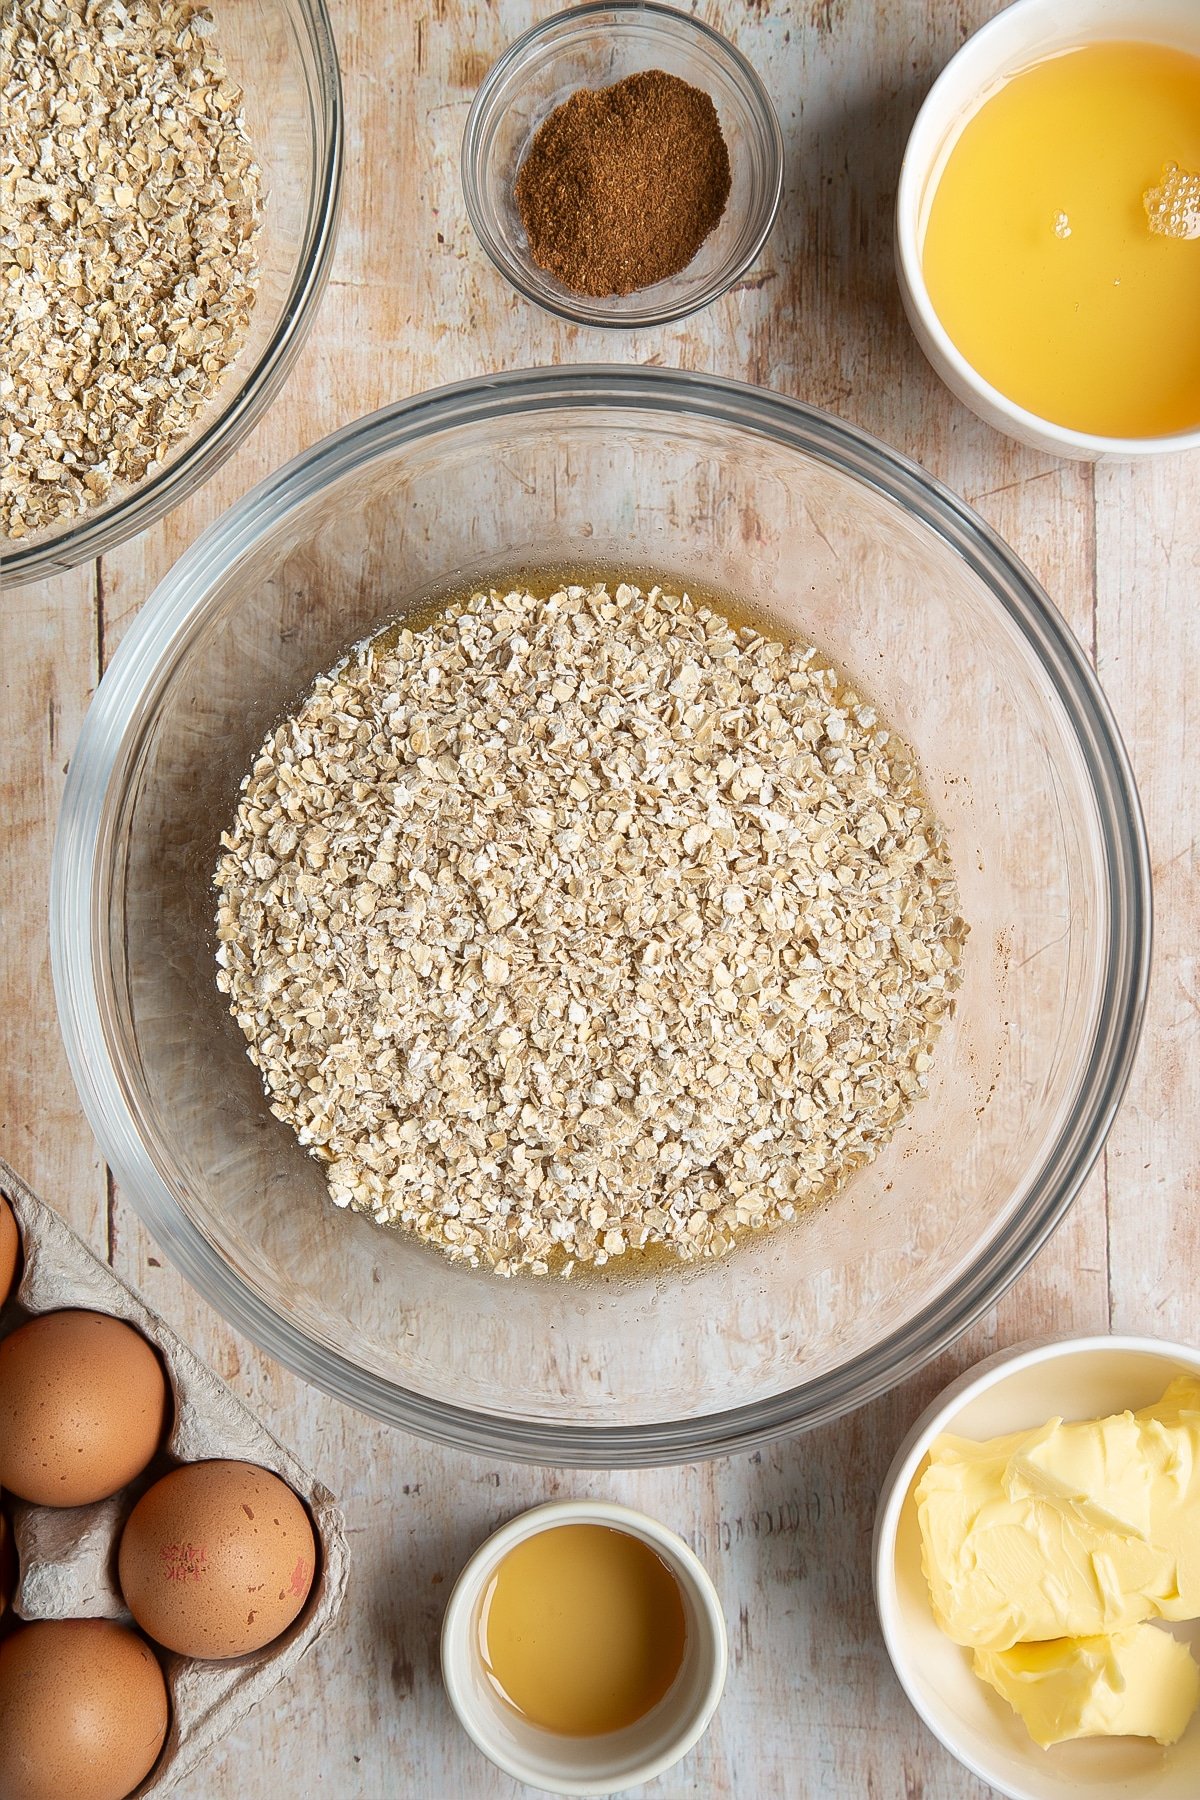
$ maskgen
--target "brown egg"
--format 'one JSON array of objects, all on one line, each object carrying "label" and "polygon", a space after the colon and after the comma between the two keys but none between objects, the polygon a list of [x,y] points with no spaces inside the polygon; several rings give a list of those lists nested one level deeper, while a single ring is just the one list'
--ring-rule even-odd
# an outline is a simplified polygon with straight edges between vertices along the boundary
[{"label": "brown egg", "polygon": [[156,1353],[138,1332],[119,1320],[93,1312],[65,1311],[37,1316],[0,1342],[0,1485],[31,1503],[62,1508],[94,1502],[115,1493],[144,1469],[161,1445],[171,1412],[167,1383]]},{"label": "brown egg", "polygon": [[292,1490],[274,1474],[253,1465],[230,1461],[212,1461],[181,1466],[144,1493],[126,1524],[119,1550],[119,1579],[126,1602],[140,1626],[161,1645],[188,1656],[219,1659],[247,1654],[270,1643],[297,1617],[307,1598],[315,1572],[316,1546],[309,1516]]},{"label": "brown egg", "polygon": [[159,1757],[168,1727],[169,1705],[164,1675],[152,1650],[135,1632],[108,1620],[73,1620],[30,1623],[0,1645],[0,1795],[5,1800],[123,1800],[147,1776]]},{"label": "brown egg", "polygon": [[0,1619],[6,1613],[11,1602],[16,1583],[17,1569],[15,1549],[10,1525],[4,1513],[0,1511]]},{"label": "brown egg", "polygon": [[18,1228],[12,1211],[4,1197],[0,1195],[0,1305],[4,1304],[13,1288],[20,1254],[20,1238]]}]

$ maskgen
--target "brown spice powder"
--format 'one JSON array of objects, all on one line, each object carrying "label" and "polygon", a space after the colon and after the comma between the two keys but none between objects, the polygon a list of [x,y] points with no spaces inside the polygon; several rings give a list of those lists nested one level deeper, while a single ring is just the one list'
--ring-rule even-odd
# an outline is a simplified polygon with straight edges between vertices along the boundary
[{"label": "brown spice powder", "polygon": [[730,190],[729,157],[714,103],[708,93],[658,69],[636,73],[603,90],[578,89],[539,128],[516,178],[515,197],[534,261],[575,292],[596,297],[625,295],[673,276],[687,266],[721,218]]}]

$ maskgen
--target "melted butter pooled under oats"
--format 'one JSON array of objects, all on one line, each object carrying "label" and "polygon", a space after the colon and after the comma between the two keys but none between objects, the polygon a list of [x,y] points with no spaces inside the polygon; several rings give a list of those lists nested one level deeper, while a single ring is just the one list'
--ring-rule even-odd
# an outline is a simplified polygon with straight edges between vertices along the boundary
[{"label": "melted butter pooled under oats", "polygon": [[954,869],[908,750],[814,649],[765,638],[682,595],[569,585],[543,599],[523,591],[478,593],[416,632],[401,628],[358,648],[268,737],[248,778],[216,871],[219,978],[276,1113],[325,1164],[332,1199],[498,1273],[561,1271],[649,1252],[708,1258],[828,1195],[878,1153],[925,1087],[935,1041],[952,1008],[965,936]]}]

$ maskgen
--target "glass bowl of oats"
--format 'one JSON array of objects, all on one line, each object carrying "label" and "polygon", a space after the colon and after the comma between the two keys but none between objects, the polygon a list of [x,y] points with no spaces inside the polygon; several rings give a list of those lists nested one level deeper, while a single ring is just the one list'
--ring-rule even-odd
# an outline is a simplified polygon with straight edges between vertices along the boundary
[{"label": "glass bowl of oats", "polygon": [[385,1420],[485,1454],[594,1467],[724,1454],[836,1416],[910,1374],[995,1301],[1062,1218],[1100,1151],[1137,1047],[1148,972],[1151,902],[1145,837],[1130,769],[1103,696],[1074,637],[1026,569],[969,509],[910,463],[844,423],[773,394],[695,373],[596,366],[508,373],[397,403],[326,440],[252,491],[183,556],[132,624],[89,712],[63,797],[50,903],[55,990],[75,1083],[122,1190],[183,1272],[236,1327],[323,1389]]},{"label": "glass bowl of oats", "polygon": [[328,275],[336,233],[344,137],[337,53],[324,0],[136,0],[55,0],[17,10],[0,59],[5,121],[5,278],[0,306],[0,387],[5,413],[5,458],[0,483],[0,568],[7,586],[44,578],[97,556],[148,527],[210,477],[277,395],[302,346]]}]

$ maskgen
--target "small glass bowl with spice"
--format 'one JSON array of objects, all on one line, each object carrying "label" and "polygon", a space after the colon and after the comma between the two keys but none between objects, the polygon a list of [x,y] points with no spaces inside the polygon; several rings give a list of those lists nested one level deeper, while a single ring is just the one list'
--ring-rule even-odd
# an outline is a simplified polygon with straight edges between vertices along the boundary
[{"label": "small glass bowl with spice", "polygon": [[556,15],[519,38],[493,67],[475,96],[463,138],[462,181],[468,215],[485,252],[514,288],[550,312],[581,324],[633,327],[666,323],[711,304],[754,264],[773,225],[782,189],[783,139],[774,107],[757,74],[731,43],[696,18],[643,0],[602,1]]}]

